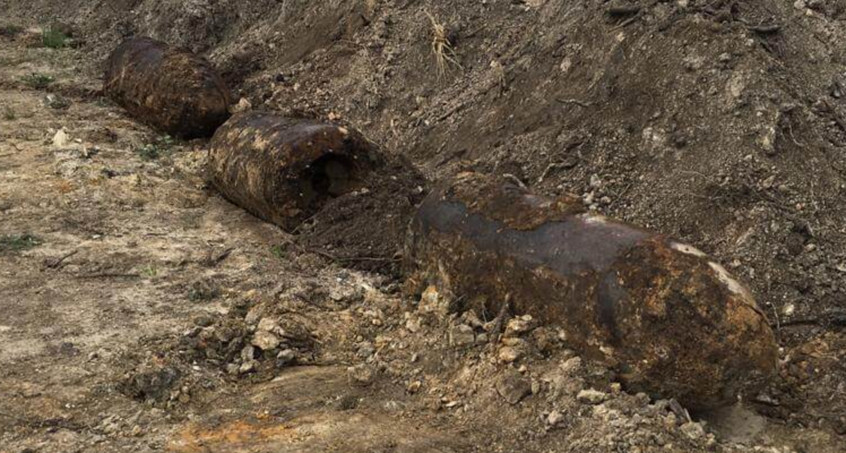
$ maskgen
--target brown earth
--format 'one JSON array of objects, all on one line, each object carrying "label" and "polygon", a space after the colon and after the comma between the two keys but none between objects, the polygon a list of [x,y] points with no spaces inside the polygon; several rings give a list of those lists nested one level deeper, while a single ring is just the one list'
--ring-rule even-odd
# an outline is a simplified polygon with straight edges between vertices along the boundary
[{"label": "brown earth", "polygon": [[[17,24],[30,30],[0,33],[0,306],[0,452],[39,451],[678,451],[843,451],[846,440],[846,205],[846,2],[839,0],[686,1],[617,3],[490,0],[480,2],[207,0],[182,1],[0,0],[0,27]],[[553,327],[516,317],[498,342],[489,337],[497,322],[472,313],[447,315],[449,303],[430,290],[419,300],[403,300],[389,268],[352,266],[358,258],[398,259],[402,219],[417,195],[385,208],[377,189],[354,200],[343,198],[299,238],[252,218],[203,186],[206,141],[169,143],[100,97],[102,63],[122,37],[146,35],[201,52],[217,65],[236,93],[258,108],[342,121],[362,131],[390,155],[406,156],[431,182],[469,168],[517,179],[541,194],[577,193],[594,210],[678,237],[719,258],[752,288],[774,327],[781,347],[779,376],[768,389],[746,404],[713,414],[693,414],[696,424],[675,404],[621,392],[607,371],[571,355]],[[59,20],[73,34],[73,48],[43,49],[38,29]],[[440,68],[433,54],[434,22],[441,25],[455,50]],[[44,89],[21,79],[37,71],[56,78]]]}]

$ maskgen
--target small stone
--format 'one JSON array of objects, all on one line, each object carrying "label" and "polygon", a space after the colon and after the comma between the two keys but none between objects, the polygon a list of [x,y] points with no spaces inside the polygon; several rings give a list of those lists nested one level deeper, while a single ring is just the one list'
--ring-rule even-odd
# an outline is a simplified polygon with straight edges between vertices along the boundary
[{"label": "small stone", "polygon": [[273,350],[279,346],[280,342],[279,338],[275,335],[267,331],[259,330],[254,336],[251,343],[252,345],[257,347],[263,351]]},{"label": "small stone", "polygon": [[464,324],[460,324],[453,327],[450,331],[450,345],[461,346],[472,344],[475,342],[475,334],[473,328]]},{"label": "small stone", "polygon": [[234,114],[244,112],[252,109],[252,104],[246,98],[242,97],[237,104],[230,107],[230,112]]},{"label": "small stone", "polygon": [[251,372],[255,370],[257,362],[254,360],[251,360],[243,362],[239,368],[239,373],[242,374],[246,374]]},{"label": "small stone", "polygon": [[692,440],[696,440],[701,439],[705,437],[706,433],[703,427],[700,423],[693,422],[689,422],[684,424],[680,427],[681,431],[689,438]]},{"label": "small stone", "polygon": [[250,345],[246,345],[241,351],[241,356],[242,362],[248,362],[253,360],[256,356],[255,346]]},{"label": "small stone", "polygon": [[552,410],[548,415],[546,420],[548,425],[552,427],[559,425],[564,419],[564,415],[558,410]]},{"label": "small stone", "polygon": [[505,333],[506,336],[518,336],[530,331],[534,328],[534,324],[533,319],[531,315],[526,315],[511,319],[508,321]]},{"label": "small stone", "polygon": [[594,404],[598,404],[605,400],[606,396],[605,392],[598,391],[594,389],[584,389],[579,392],[577,396],[577,400],[583,403]]},{"label": "small stone", "polygon": [[226,369],[227,374],[231,375],[235,375],[239,373],[239,369],[240,369],[239,365],[232,363],[226,365],[225,369]]},{"label": "small stone", "polygon": [[278,323],[275,319],[267,317],[263,317],[259,322],[257,326],[257,330],[260,331],[272,332],[276,332],[278,327]]},{"label": "small stone", "polygon": [[297,356],[296,352],[292,349],[286,349],[279,352],[276,357],[277,361],[277,367],[283,367],[289,365],[295,361]]},{"label": "small stone", "polygon": [[52,140],[53,146],[57,148],[62,148],[68,145],[69,138],[68,134],[63,129],[59,129],[61,130],[57,131]]},{"label": "small stone", "polygon": [[502,362],[507,363],[511,363],[519,359],[521,355],[518,349],[509,346],[505,346],[499,349],[498,355],[498,359]]},{"label": "small stone", "polygon": [[375,374],[372,368],[366,365],[358,365],[347,369],[351,384],[361,386],[369,386],[374,380]]},{"label": "small stone", "polygon": [[197,326],[202,327],[206,327],[210,326],[214,324],[214,320],[215,319],[210,316],[206,315],[200,315],[194,319],[194,324]]},{"label": "small stone", "polygon": [[422,382],[418,380],[414,380],[414,381],[409,382],[406,389],[409,394],[413,394],[417,393],[420,389],[422,385]]},{"label": "small stone", "polygon": [[417,333],[420,329],[420,323],[418,319],[414,318],[408,318],[410,319],[406,320],[405,327],[409,332],[413,333]]},{"label": "small stone", "polygon": [[508,369],[500,378],[496,385],[496,389],[499,395],[503,397],[509,404],[515,405],[519,403],[522,399],[531,394],[531,386],[528,380],[522,375],[514,369]]}]

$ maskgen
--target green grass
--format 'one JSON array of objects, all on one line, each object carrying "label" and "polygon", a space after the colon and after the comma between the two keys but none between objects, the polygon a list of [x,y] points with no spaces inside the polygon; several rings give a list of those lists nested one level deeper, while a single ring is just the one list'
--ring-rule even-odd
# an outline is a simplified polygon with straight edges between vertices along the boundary
[{"label": "green grass", "polygon": [[275,257],[280,260],[285,260],[286,256],[286,252],[282,245],[278,245],[273,245],[270,250],[274,257]]},{"label": "green grass", "polygon": [[55,81],[54,77],[46,74],[38,73],[32,73],[28,75],[23,77],[22,81],[32,88],[35,89],[41,90],[45,89],[51,85]]},{"label": "green grass", "polygon": [[157,267],[153,264],[150,264],[141,269],[141,273],[146,277],[151,278],[155,277],[158,275],[158,271]]},{"label": "green grass", "polygon": [[175,143],[173,139],[170,136],[167,135],[157,138],[152,142],[135,149],[135,152],[144,160],[151,161],[156,160],[162,157],[170,154]]},{"label": "green grass", "polygon": [[43,243],[41,239],[31,234],[24,234],[20,235],[6,235],[0,236],[0,252],[18,252],[28,250],[38,246]]},{"label": "green grass", "polygon": [[42,43],[44,47],[55,49],[60,49],[64,48],[68,46],[69,37],[60,31],[54,29],[51,27],[44,30],[42,34]]}]

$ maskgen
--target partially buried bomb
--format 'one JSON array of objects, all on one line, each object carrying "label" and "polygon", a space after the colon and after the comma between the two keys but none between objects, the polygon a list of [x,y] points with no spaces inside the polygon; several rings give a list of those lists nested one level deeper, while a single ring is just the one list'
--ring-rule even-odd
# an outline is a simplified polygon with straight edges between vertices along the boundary
[{"label": "partially buried bomb", "polygon": [[291,231],[317,212],[330,200],[361,188],[368,174],[385,164],[378,150],[357,131],[338,125],[305,119],[291,118],[277,114],[252,111],[235,115],[217,131],[211,142],[209,154],[209,181],[224,197],[258,217]]},{"label": "partially buried bomb", "polygon": [[416,291],[431,284],[465,302],[461,309],[473,308],[495,316],[507,303],[514,312],[530,314],[547,324],[560,326],[566,333],[567,345],[587,358],[609,364],[629,391],[644,391],[655,397],[675,398],[692,409],[707,409],[733,403],[739,394],[753,392],[775,372],[778,350],[769,324],[748,290],[712,259],[689,245],[586,211],[578,198],[569,196],[553,199],[537,196],[510,183],[475,173],[463,173],[430,194],[420,207],[411,224],[405,260],[409,288]]},{"label": "partially buried bomb", "polygon": [[118,46],[109,57],[104,78],[104,93],[128,111],[131,115],[155,128],[172,135],[183,138],[209,137],[229,116],[228,108],[231,102],[230,92],[223,81],[208,61],[188,51],[172,48],[161,42],[145,37],[130,38]]}]

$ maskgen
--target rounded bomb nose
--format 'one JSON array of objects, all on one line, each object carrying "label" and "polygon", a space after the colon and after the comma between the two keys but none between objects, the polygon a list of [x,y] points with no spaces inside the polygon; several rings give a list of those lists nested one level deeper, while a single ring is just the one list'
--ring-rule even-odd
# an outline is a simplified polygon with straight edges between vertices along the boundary
[{"label": "rounded bomb nose", "polygon": [[432,193],[421,206],[411,226],[405,264],[411,288],[439,285],[439,290],[477,301],[477,306],[464,306],[496,314],[506,300],[515,313],[527,313],[546,323],[560,326],[567,334],[567,346],[586,357],[606,364],[616,371],[622,383],[632,391],[643,391],[660,398],[675,398],[692,409],[705,409],[733,403],[739,393],[754,392],[775,371],[777,350],[772,330],[748,291],[704,253],[666,237],[587,212],[576,197],[545,198],[487,176],[465,172]]}]

